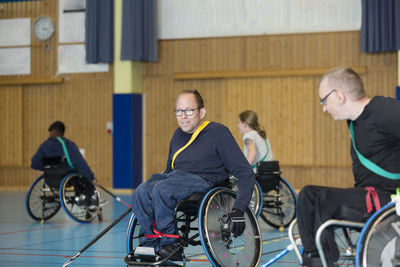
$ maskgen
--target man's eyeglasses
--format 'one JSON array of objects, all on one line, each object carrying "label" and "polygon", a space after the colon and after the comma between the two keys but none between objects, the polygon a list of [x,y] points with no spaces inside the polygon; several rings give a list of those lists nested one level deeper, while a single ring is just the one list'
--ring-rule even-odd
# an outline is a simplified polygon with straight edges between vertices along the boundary
[{"label": "man's eyeglasses", "polygon": [[326,96],[321,99],[320,100],[320,105],[323,106],[325,105],[328,98],[333,92],[336,92],[335,88],[334,90],[333,90],[326,95]]},{"label": "man's eyeglasses", "polygon": [[180,109],[175,109],[174,112],[177,117],[178,115],[178,117],[183,115],[184,112],[186,115],[187,116],[191,116],[193,115],[195,110],[200,110],[200,108],[196,108],[198,109],[188,109],[184,110]]}]

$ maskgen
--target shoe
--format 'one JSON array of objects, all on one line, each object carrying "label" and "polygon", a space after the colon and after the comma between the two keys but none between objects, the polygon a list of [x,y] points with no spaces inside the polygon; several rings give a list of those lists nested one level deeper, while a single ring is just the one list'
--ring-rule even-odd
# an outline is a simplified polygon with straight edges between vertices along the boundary
[{"label": "shoe", "polygon": [[[160,250],[156,253],[163,259],[166,258],[172,254],[174,254],[168,259],[171,261],[183,261],[183,247],[178,244],[171,244],[173,245],[162,246]],[[175,253],[173,252],[176,251]]]},{"label": "shoe", "polygon": [[[321,259],[318,254],[317,252],[316,254],[312,252],[310,253],[306,253],[309,255],[303,255],[303,261],[302,266],[305,267],[323,267],[323,265]],[[330,263],[332,262],[327,262],[328,267],[333,267],[336,265],[332,263]]]},{"label": "shoe", "polygon": [[[304,252],[302,256],[302,266],[305,267],[313,267],[322,266],[322,264],[321,260],[317,251],[313,251],[309,252]],[[318,264],[318,259],[320,263],[320,265],[318,265]]]}]

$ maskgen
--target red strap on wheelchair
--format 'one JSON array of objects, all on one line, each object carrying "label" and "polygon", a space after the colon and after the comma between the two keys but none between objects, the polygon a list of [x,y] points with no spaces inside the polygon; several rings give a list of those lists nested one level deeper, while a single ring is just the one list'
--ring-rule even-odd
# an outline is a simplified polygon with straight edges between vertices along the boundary
[{"label": "red strap on wheelchair", "polygon": [[381,208],[377,192],[376,192],[374,187],[365,187],[365,191],[366,189],[368,191],[366,196],[366,200],[367,212],[369,213],[374,210],[373,209],[371,201],[371,195],[374,201],[376,211],[377,211]]},{"label": "red strap on wheelchair", "polygon": [[180,236],[178,235],[168,234],[164,234],[160,232],[155,229],[156,222],[154,222],[153,227],[153,233],[154,231],[155,235],[148,235],[144,234],[145,237],[150,238],[156,238],[165,237],[176,238],[180,238]]}]

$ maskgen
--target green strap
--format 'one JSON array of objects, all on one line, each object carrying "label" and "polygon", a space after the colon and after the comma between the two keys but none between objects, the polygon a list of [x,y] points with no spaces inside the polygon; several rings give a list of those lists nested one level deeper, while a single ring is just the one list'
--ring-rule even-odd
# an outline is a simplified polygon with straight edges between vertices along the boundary
[{"label": "green strap", "polygon": [[269,152],[269,147],[267,141],[267,139],[265,139],[266,146],[267,150],[265,156],[262,158],[256,163],[252,165],[252,167],[253,169],[257,167],[257,163],[260,162],[264,161],[264,160],[267,156]]},{"label": "green strap", "polygon": [[355,141],[354,128],[353,123],[351,120],[349,129],[353,147],[360,161],[366,168],[375,173],[386,178],[393,179],[393,180],[398,179],[400,179],[400,173],[392,173],[385,170],[366,158],[358,151],[356,147]]},{"label": "green strap", "polygon": [[70,159],[65,143],[63,139],[59,137],[56,137],[57,139],[61,144],[65,155],[69,166],[72,168],[70,169],[74,169],[74,167]]}]

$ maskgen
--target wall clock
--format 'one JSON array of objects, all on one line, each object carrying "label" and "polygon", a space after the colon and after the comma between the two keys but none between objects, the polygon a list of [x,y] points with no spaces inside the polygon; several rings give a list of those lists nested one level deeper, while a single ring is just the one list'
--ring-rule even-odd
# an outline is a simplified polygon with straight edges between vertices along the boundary
[{"label": "wall clock", "polygon": [[54,33],[55,27],[54,29],[54,25],[51,19],[47,17],[40,17],[34,22],[33,31],[35,36],[38,40],[42,41],[46,41],[50,39]]}]

